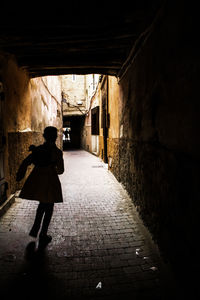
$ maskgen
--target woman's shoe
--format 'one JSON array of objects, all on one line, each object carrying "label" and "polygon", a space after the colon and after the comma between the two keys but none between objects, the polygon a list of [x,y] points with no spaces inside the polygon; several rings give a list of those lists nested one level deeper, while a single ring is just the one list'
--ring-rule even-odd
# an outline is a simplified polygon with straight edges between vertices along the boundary
[{"label": "woman's shoe", "polygon": [[30,236],[36,238],[38,233],[38,230],[34,230],[33,227],[29,233]]},{"label": "woman's shoe", "polygon": [[52,238],[52,236],[48,235],[44,235],[40,234],[39,240],[41,240],[39,241],[45,244],[47,244],[51,242]]}]

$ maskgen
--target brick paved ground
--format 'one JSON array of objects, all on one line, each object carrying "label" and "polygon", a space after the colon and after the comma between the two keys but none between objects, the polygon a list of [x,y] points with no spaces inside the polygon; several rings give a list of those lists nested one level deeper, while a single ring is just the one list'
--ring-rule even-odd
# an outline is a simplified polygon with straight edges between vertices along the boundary
[{"label": "brick paved ground", "polygon": [[[34,251],[34,239],[30,238],[28,234],[34,219],[37,202],[18,199],[0,220],[0,291],[1,299],[7,299],[13,294],[20,299],[38,298],[38,296],[49,299],[172,299],[174,294],[174,289],[171,274],[162,261],[156,247],[152,242],[148,233],[143,226],[128,195],[102,162],[96,157],[84,151],[64,152],[66,172],[60,177],[63,189],[64,203],[56,205],[49,233],[53,235],[53,240],[44,251]],[[101,282],[99,289],[95,287]]]}]

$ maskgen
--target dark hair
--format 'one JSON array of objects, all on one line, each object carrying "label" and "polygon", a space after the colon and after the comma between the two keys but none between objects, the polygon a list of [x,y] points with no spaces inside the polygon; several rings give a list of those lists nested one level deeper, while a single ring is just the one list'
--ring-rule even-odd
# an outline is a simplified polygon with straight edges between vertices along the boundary
[{"label": "dark hair", "polygon": [[57,128],[52,126],[49,126],[45,128],[44,131],[43,135],[46,140],[49,141],[55,142],[57,138]]}]

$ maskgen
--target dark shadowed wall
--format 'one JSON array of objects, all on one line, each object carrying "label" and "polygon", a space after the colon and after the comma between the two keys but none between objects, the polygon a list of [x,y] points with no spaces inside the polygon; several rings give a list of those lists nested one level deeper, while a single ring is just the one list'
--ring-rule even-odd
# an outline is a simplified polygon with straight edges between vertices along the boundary
[{"label": "dark shadowed wall", "polygon": [[199,47],[197,39],[198,21],[194,7],[177,0],[176,4],[168,3],[165,7],[148,37],[143,43],[132,64],[120,82],[121,97],[120,148],[120,180],[126,187],[144,220],[166,256],[178,266],[183,265],[183,257],[193,256],[189,264],[195,266],[196,262],[194,258],[197,253],[194,241],[198,235],[199,225],[200,202],[199,181],[200,151],[199,130],[200,126],[199,75],[200,66]]}]

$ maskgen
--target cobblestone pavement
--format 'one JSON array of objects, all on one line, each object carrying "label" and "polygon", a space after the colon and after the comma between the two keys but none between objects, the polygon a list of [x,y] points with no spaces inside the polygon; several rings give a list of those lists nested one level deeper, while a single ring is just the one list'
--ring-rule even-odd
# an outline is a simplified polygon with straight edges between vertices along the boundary
[{"label": "cobblestone pavement", "polygon": [[53,240],[44,251],[37,251],[37,241],[28,236],[29,231],[34,219],[37,202],[24,200],[17,198],[15,202],[7,212],[0,220],[0,291],[1,299],[8,299],[13,294],[20,299],[25,299],[42,297],[50,299],[173,299],[174,289],[170,272],[163,262],[156,247],[153,243],[148,233],[142,224],[132,203],[124,189],[107,169],[105,164],[98,158],[84,151],[74,151],[64,152],[66,172],[60,176],[63,190],[64,203],[55,205],[55,209],[49,232],[53,236]]}]

